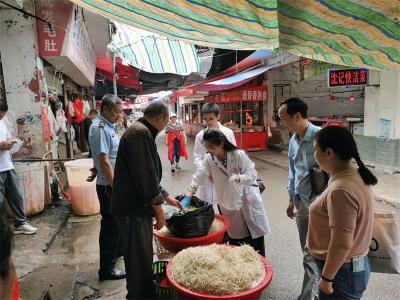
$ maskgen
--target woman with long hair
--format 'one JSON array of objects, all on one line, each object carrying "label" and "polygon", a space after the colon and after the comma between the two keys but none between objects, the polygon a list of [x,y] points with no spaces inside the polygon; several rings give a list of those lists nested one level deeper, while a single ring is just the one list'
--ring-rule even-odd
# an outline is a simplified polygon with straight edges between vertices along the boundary
[{"label": "woman with long hair", "polygon": [[[371,185],[377,184],[377,179],[368,169],[361,160],[354,138],[347,129],[335,126],[330,126],[324,128],[317,133],[314,140],[314,156],[321,169],[330,175],[329,183],[324,191],[310,206],[309,228],[307,242],[310,253],[315,259],[321,276],[319,283],[320,299],[360,299],[367,286],[370,274],[370,266],[367,256],[372,236],[372,225],[374,200]],[[358,167],[354,166],[352,162],[353,158]]]},{"label": "woman with long hair", "polygon": [[228,231],[229,239],[229,243],[235,245],[246,243],[250,245],[262,255],[265,256],[264,235],[270,231],[270,227],[268,222],[257,182],[257,173],[255,169],[255,165],[243,150],[237,149],[219,129],[208,129],[204,132],[203,141],[204,145],[208,152],[205,157],[200,168],[197,168],[196,173],[193,175],[191,185],[187,194],[190,197],[195,194],[199,186],[205,183],[208,178],[212,178],[218,204],[222,214],[230,220],[231,226]]}]

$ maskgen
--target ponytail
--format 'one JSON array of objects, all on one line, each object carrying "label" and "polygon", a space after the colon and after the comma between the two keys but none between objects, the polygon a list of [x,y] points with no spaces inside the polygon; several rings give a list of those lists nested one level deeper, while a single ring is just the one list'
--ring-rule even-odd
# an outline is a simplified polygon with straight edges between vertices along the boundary
[{"label": "ponytail", "polygon": [[371,171],[367,168],[361,159],[357,149],[356,147],[353,156],[358,166],[358,171],[362,179],[366,185],[376,185],[378,182],[377,178],[373,175]]},{"label": "ponytail", "polygon": [[334,126],[328,126],[323,128],[316,133],[315,139],[318,143],[318,147],[324,152],[329,148],[333,150],[337,154],[341,160],[345,161],[349,161],[354,158],[358,166],[358,171],[363,181],[367,185],[376,185],[378,181],[377,179],[365,165],[362,161],[358,152],[357,145],[351,133],[346,129],[342,127]]}]

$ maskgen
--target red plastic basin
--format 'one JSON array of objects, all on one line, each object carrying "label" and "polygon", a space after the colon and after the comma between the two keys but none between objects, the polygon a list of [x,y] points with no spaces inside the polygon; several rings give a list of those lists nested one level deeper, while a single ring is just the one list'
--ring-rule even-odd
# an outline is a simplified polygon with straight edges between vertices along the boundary
[{"label": "red plastic basin", "polygon": [[264,257],[260,255],[260,259],[264,265],[266,270],[265,276],[263,280],[260,284],[253,288],[242,292],[229,295],[222,295],[224,296],[205,294],[192,291],[176,282],[173,277],[171,273],[171,269],[173,264],[174,258],[171,259],[167,266],[166,273],[169,280],[171,284],[177,291],[181,299],[242,299],[246,299],[250,300],[259,299],[264,289],[268,287],[272,280],[272,268],[269,263]]},{"label": "red plastic basin", "polygon": [[181,238],[169,236],[162,235],[157,231],[153,231],[153,235],[157,238],[162,246],[167,250],[175,253],[180,251],[185,248],[197,246],[201,245],[220,244],[222,243],[225,232],[229,229],[230,225],[229,221],[225,216],[215,214],[215,218],[221,221],[224,223],[224,227],[220,230],[216,232],[203,237],[187,238]]}]

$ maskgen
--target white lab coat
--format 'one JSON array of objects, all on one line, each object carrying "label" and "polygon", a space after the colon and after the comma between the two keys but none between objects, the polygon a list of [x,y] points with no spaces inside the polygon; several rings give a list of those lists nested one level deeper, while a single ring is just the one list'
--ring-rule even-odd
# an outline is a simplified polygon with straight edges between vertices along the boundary
[{"label": "white lab coat", "polygon": [[[194,152],[193,150],[194,163],[197,169],[200,168],[207,152],[206,148],[203,144],[203,140],[204,130],[201,130],[196,136],[195,141]],[[204,181],[204,182],[197,192],[197,196],[201,199],[210,203],[215,204],[217,200],[215,195],[215,191],[213,187],[213,181],[209,178]],[[236,146],[236,142],[234,134],[232,130],[224,126],[219,123],[219,130],[221,130],[227,138],[229,142]]]},{"label": "white lab coat", "polygon": [[[248,229],[253,239],[263,236],[270,232],[270,227],[263,204],[260,192],[256,182],[257,176],[257,172],[254,164],[243,150],[235,150],[227,153],[227,167],[225,168],[219,160],[210,154],[206,154],[201,166],[196,171],[192,178],[192,186],[200,187],[210,176],[212,177],[216,198],[223,215],[228,217],[231,222],[231,227],[228,231],[229,236],[234,239],[240,239],[248,237]],[[234,175],[240,177],[240,184],[236,183],[240,188],[232,189],[233,178],[230,178]]]}]

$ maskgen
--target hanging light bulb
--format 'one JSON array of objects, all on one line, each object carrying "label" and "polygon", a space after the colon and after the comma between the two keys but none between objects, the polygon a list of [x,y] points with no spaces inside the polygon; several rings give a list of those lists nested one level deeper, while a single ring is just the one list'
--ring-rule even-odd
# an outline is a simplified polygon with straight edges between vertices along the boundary
[{"label": "hanging light bulb", "polygon": [[355,96],[353,95],[351,95],[349,99],[351,101],[355,101]]}]

